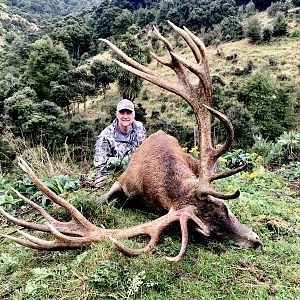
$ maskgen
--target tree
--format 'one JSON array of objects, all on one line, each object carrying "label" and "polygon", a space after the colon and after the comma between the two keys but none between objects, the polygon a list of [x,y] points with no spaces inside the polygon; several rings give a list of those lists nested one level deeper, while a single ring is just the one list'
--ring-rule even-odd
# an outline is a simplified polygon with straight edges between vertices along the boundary
[{"label": "tree", "polygon": [[293,89],[293,87],[283,83],[273,80],[267,75],[259,73],[254,75],[238,89],[237,98],[242,104],[243,102],[245,106],[253,115],[256,126],[256,134],[260,134],[265,138],[267,137],[274,140],[276,137],[280,136],[283,132],[292,128],[293,126],[293,118],[292,114],[293,110],[293,104],[291,96]]},{"label": "tree", "polygon": [[63,71],[69,71],[72,67],[71,61],[67,51],[62,44],[54,45],[50,37],[49,36],[45,36],[38,40],[33,44],[29,55],[29,59],[27,63],[27,69],[25,75],[25,79],[29,84],[36,92],[40,100],[47,99],[50,97],[51,83],[52,81],[56,81],[57,79]]},{"label": "tree", "polygon": [[229,18],[224,18],[221,22],[219,26],[220,26],[220,30],[221,34],[220,36],[222,41],[228,41],[241,39],[243,37],[244,33],[243,25],[237,17],[227,17]]},{"label": "tree", "polygon": [[61,112],[59,108],[53,103],[46,100],[38,103],[38,97],[34,90],[28,87],[26,87],[15,93],[10,97],[5,100],[4,105],[5,121],[15,135],[25,137],[29,141],[35,143],[42,143],[45,145],[49,146],[54,144],[63,142],[65,130],[63,124],[60,120]]},{"label": "tree", "polygon": [[108,6],[110,7],[105,7],[100,10],[95,12],[95,16],[94,17],[95,21],[94,28],[94,39],[101,38],[106,38],[112,35],[112,33],[111,29],[115,22],[115,20],[122,12],[123,11],[119,8],[115,7]]},{"label": "tree", "polygon": [[288,30],[288,22],[285,18],[283,13],[282,12],[278,12],[273,22],[273,35],[276,36],[281,36],[287,34]]},{"label": "tree", "polygon": [[77,94],[79,97],[79,99],[78,106],[80,102],[84,104],[84,111],[86,111],[86,107],[87,97],[95,94],[95,87],[94,76],[89,71],[86,67],[80,67],[76,69],[71,71],[70,74],[72,77],[72,85],[74,90]]},{"label": "tree", "polygon": [[51,89],[50,91],[50,95],[49,99],[58,106],[67,111],[68,115],[70,115],[70,108],[71,101],[74,97],[74,92],[71,86],[66,85],[56,81],[52,81],[50,84]]},{"label": "tree", "polygon": [[247,16],[251,16],[255,14],[255,5],[252,0],[246,5],[245,9]]},{"label": "tree", "polygon": [[245,27],[245,33],[246,37],[248,37],[251,43],[257,43],[261,41],[262,27],[262,26],[259,20],[256,16],[253,16],[248,19],[248,20]]},{"label": "tree", "polygon": [[13,133],[20,136],[24,132],[24,128],[25,124],[29,121],[31,117],[36,110],[36,106],[37,96],[34,90],[27,87],[19,91],[18,91],[4,101],[4,110],[5,120],[7,124],[12,128]]},{"label": "tree", "polygon": [[[141,90],[142,86],[142,79],[117,66],[115,68],[115,75],[117,79],[117,83],[119,92],[122,97],[128,99],[132,101],[138,96]],[[149,63],[149,50],[143,46],[138,41],[135,36],[128,32],[127,34],[123,36],[123,42],[120,47],[124,52],[129,54],[135,60],[142,64],[145,63]]]},{"label": "tree", "polygon": [[117,16],[116,17],[113,24],[111,28],[111,33],[114,35],[118,35],[125,34],[130,26],[133,24],[133,17],[132,13],[127,10],[124,10]]},{"label": "tree", "polygon": [[101,91],[103,95],[104,100],[106,96],[106,91],[110,83],[112,83],[115,81],[115,77],[113,69],[110,63],[104,61],[98,60],[94,60],[91,65],[90,68],[91,73],[94,77],[95,83],[95,87],[97,88],[101,87]]},{"label": "tree", "polygon": [[84,53],[88,51],[91,43],[91,34],[87,25],[83,19],[73,16],[71,16],[58,23],[57,23],[52,34],[53,40],[57,41],[62,42],[64,46],[68,51],[71,56],[75,59],[79,59]]}]

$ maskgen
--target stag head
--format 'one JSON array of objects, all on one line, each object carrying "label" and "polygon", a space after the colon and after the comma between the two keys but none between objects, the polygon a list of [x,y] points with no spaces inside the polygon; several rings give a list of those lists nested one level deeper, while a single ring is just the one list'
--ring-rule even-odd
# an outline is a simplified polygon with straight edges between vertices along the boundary
[{"label": "stag head", "polygon": [[[165,60],[152,53],[153,57],[161,64],[174,70],[179,82],[173,82],[145,66],[138,63],[129,57],[108,40],[102,40],[116,53],[122,58],[123,62],[113,60],[119,65],[130,72],[151,82],[156,85],[182,97],[193,109],[199,133],[200,160],[197,160],[182,152],[177,140],[161,131],[150,136],[135,152],[126,171],[105,196],[106,200],[113,197],[116,192],[123,191],[127,196],[140,195],[152,204],[155,200],[157,205],[168,213],[153,221],[130,228],[120,229],[104,229],[96,226],[90,222],[70,203],[56,195],[41,182],[23,159],[19,158],[19,165],[30,176],[32,180],[45,195],[54,202],[69,211],[72,219],[68,222],[61,222],[56,220],[45,211],[42,207],[15,191],[22,199],[38,211],[48,220],[48,224],[37,224],[13,217],[1,207],[0,212],[13,223],[29,229],[51,233],[55,240],[44,240],[22,231],[18,231],[25,239],[19,238],[4,234],[0,235],[30,248],[50,250],[71,249],[90,245],[101,240],[108,239],[124,252],[130,255],[136,255],[152,250],[156,245],[163,230],[174,222],[179,222],[182,234],[182,245],[179,253],[175,258],[167,258],[172,261],[177,261],[183,258],[188,244],[188,222],[192,221],[195,225],[197,230],[203,235],[233,240],[239,245],[245,247],[260,247],[261,242],[257,235],[248,228],[241,224],[225,204],[224,200],[238,198],[239,190],[232,194],[224,194],[214,190],[209,186],[213,181],[230,176],[240,171],[245,167],[240,167],[221,174],[215,173],[217,159],[228,150],[233,140],[233,129],[232,125],[225,115],[211,108],[212,87],[205,46],[197,37],[186,28],[181,29],[168,21],[169,25],[184,39],[194,55],[195,62],[190,62],[174,52],[172,45],[153,27],[158,37],[164,44],[169,53],[169,59]],[[212,143],[211,136],[211,114],[218,118],[224,125],[227,131],[227,139],[221,147],[215,148]],[[146,235],[150,237],[149,243],[142,249],[130,249],[121,244],[117,239],[135,237],[140,235]],[[198,83],[193,86],[187,75],[187,69],[199,78]],[[164,171],[164,180],[155,177],[160,174],[161,166],[165,166]],[[151,157],[156,157],[156,164],[151,163]]]}]

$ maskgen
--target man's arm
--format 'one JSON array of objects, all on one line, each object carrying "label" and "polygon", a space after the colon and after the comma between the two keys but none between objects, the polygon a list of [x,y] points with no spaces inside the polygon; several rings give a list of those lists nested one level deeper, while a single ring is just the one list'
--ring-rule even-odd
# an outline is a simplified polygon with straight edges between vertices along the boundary
[{"label": "man's arm", "polygon": [[145,128],[143,124],[144,123],[142,123],[138,121],[136,121],[137,127],[137,137],[138,145],[142,144],[142,143],[147,137],[147,133]]},{"label": "man's arm", "polygon": [[107,176],[107,162],[108,158],[112,155],[110,146],[109,141],[106,136],[100,135],[96,142],[95,147],[94,166],[96,170],[96,176],[95,183],[96,185],[100,185]]}]

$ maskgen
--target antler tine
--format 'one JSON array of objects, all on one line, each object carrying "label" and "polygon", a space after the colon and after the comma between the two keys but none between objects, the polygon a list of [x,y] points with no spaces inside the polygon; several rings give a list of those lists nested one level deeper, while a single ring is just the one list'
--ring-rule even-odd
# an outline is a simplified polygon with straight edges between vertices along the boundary
[{"label": "antler tine", "polygon": [[26,240],[21,239],[5,234],[0,234],[0,237],[2,237],[12,241],[18,244],[29,248],[41,250],[44,250],[44,248],[34,243],[30,242]]},{"label": "antler tine", "polygon": [[171,68],[172,67],[172,63],[168,60],[165,60],[156,55],[155,53],[151,52],[150,51],[151,56],[161,64]]},{"label": "antler tine", "polygon": [[25,202],[31,206],[39,212],[40,212],[42,216],[46,218],[48,221],[52,222],[56,221],[51,215],[46,212],[46,210],[41,207],[41,206],[30,200],[24,196],[16,190],[13,188],[11,188],[17,195],[20,198]]},{"label": "antler tine", "polygon": [[159,234],[156,234],[152,236],[148,244],[144,247],[139,249],[135,249],[127,247],[116,239],[111,236],[109,236],[110,241],[120,250],[125,254],[129,255],[130,256],[136,256],[146,252],[152,251],[158,242],[159,238]]},{"label": "antler tine", "polygon": [[240,195],[240,190],[236,190],[234,193],[230,194],[225,194],[221,193],[209,188],[207,189],[203,189],[199,188],[198,193],[199,197],[207,195],[213,196],[213,197],[225,200],[235,199],[239,197]]},{"label": "antler tine", "polygon": [[123,68],[134,74],[151,82],[152,83],[169,91],[187,99],[189,98],[189,92],[183,89],[182,86],[178,86],[178,84],[172,82],[159,75],[154,75],[145,73],[141,71],[123,63],[117,60],[113,59],[113,61]]},{"label": "antler tine", "polygon": [[218,174],[214,174],[211,178],[211,182],[215,180],[216,180],[228,177],[240,172],[244,170],[247,166],[248,165],[243,165],[241,166],[236,168],[229,171]]},{"label": "antler tine", "polygon": [[158,29],[154,26],[153,27],[155,32],[158,37],[165,45],[169,52],[172,52],[173,51],[173,47],[169,41],[163,36],[161,34]]},{"label": "antler tine", "polygon": [[145,252],[151,251],[155,246],[158,242],[159,236],[164,229],[175,221],[179,221],[180,223],[182,238],[181,248],[179,254],[174,257],[166,257],[167,260],[174,262],[176,262],[182,259],[186,252],[188,243],[188,230],[187,226],[189,219],[196,223],[199,227],[199,232],[207,236],[211,233],[208,228],[195,214],[195,206],[188,206],[178,211],[171,209],[168,214],[158,219],[151,222],[144,226],[144,230],[143,235],[150,235],[150,240],[148,244],[144,247],[140,249],[135,249],[129,248],[120,242],[115,238],[111,236],[108,237],[115,245],[119,249],[124,253],[128,255],[135,256]]},{"label": "antler tine", "polygon": [[57,195],[53,192],[43,183],[39,179],[25,161],[20,157],[19,158],[19,165],[28,175],[40,190],[51,200],[62,207],[63,207],[69,211],[73,219],[79,224],[80,224],[86,228],[91,228],[91,229],[95,227],[95,225],[90,222],[72,205],[67,201]]},{"label": "antler tine", "polygon": [[215,116],[220,120],[225,127],[227,132],[227,137],[225,142],[219,149],[215,149],[214,158],[215,160],[228,151],[233,141],[234,137],[234,131],[233,126],[229,119],[223,114],[219,112],[204,104],[202,105],[208,110]]},{"label": "antler tine", "polygon": [[184,217],[180,218],[180,225],[182,238],[181,247],[180,251],[177,256],[173,257],[166,257],[166,259],[172,262],[177,262],[181,260],[184,256],[187,250],[188,240],[188,230],[187,226],[188,220],[189,218],[186,216],[182,216]]},{"label": "antler tine", "polygon": [[197,46],[199,50],[201,53],[201,57],[202,59],[198,62],[201,63],[204,61],[206,62],[207,52],[206,48],[203,42],[194,34],[188,29],[184,26],[183,27],[184,29],[187,33],[192,39]]},{"label": "antler tine", "polygon": [[198,64],[202,59],[202,57],[198,47],[197,46],[194,41],[186,31],[178,27],[170,21],[168,20],[167,22],[173,29],[175,31],[181,35],[188,45],[192,51],[197,62]]},{"label": "antler tine", "polygon": [[20,219],[14,217],[3,209],[3,208],[0,207],[0,213],[8,220],[14,224],[17,225],[30,229],[46,232],[49,232],[49,228],[46,225],[33,223]]},{"label": "antler tine", "polygon": [[206,74],[204,67],[200,64],[196,64],[191,62],[179,55],[173,52],[171,52],[172,57],[176,58],[176,59],[192,72],[196,75],[198,76],[198,77],[201,81],[203,86],[205,86],[205,82],[208,80]]}]

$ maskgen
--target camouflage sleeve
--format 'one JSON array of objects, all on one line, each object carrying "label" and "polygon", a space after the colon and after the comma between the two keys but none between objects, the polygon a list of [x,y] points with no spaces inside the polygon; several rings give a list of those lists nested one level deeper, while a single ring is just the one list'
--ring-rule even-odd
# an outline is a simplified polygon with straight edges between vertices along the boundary
[{"label": "camouflage sleeve", "polygon": [[107,166],[106,164],[109,157],[112,156],[112,152],[109,140],[106,135],[100,135],[96,142],[95,147],[94,167],[96,168],[96,178],[95,183],[98,183],[104,180],[107,176]]},{"label": "camouflage sleeve", "polygon": [[137,125],[138,131],[137,133],[138,145],[142,144],[142,143],[147,137],[146,129],[145,128],[143,124],[143,123],[137,121]]}]

